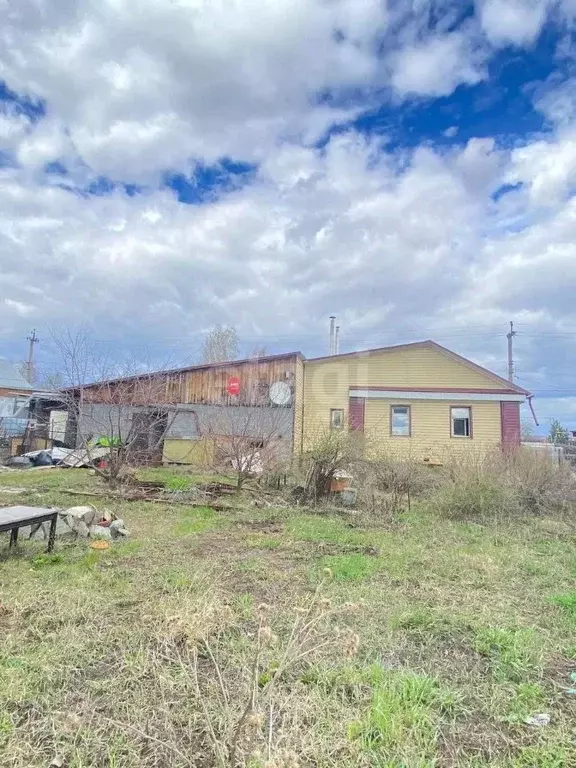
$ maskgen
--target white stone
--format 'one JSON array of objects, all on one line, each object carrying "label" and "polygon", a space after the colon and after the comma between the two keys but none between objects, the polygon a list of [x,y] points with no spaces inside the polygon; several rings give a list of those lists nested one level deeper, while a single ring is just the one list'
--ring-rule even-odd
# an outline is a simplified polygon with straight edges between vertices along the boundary
[{"label": "white stone", "polygon": [[64,510],[64,514],[83,521],[88,526],[92,525],[97,514],[97,513],[94,507],[87,505],[85,506],[78,506],[69,508]]},{"label": "white stone", "polygon": [[112,539],[112,534],[110,528],[102,526],[96,525],[92,525],[89,529],[90,537],[99,539],[110,540]]}]

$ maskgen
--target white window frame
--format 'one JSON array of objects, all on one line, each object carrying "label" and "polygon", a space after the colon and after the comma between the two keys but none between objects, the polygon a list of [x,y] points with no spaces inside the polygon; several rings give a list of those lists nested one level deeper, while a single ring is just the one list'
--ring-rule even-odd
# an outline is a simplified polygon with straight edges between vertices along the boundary
[{"label": "white window frame", "polygon": [[[340,408],[330,408],[330,430],[339,430],[344,428],[344,409]],[[341,418],[340,424],[335,424],[335,417],[334,419],[335,414],[340,414],[340,420]]]},{"label": "white window frame", "polygon": [[[471,406],[462,406],[459,405],[455,406],[450,406],[450,433],[452,438],[459,439],[472,439],[473,435],[473,415]],[[468,422],[468,434],[461,435],[455,433],[454,426],[455,420],[463,420]],[[468,411],[468,416],[466,417],[462,416],[456,417],[454,415],[454,411]]]},{"label": "white window frame", "polygon": [[[411,409],[410,405],[395,404],[390,406],[390,437],[411,437],[412,431],[411,413]],[[407,412],[408,420],[408,432],[394,432],[394,413],[396,409],[402,409]]]}]

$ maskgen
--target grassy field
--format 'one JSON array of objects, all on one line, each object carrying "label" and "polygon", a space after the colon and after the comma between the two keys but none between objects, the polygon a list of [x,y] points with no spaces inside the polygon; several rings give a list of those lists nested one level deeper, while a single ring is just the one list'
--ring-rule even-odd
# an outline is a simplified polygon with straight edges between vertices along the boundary
[{"label": "grassy field", "polygon": [[[15,768],[60,765],[70,768],[148,768],[229,765],[274,768],[361,766],[384,768],[429,768],[439,766],[558,768],[576,765],[576,695],[566,692],[576,685],[576,536],[567,523],[539,516],[497,526],[449,521],[423,505],[383,522],[358,515],[326,515],[246,506],[219,514],[207,508],[97,500],[124,518],[131,539],[98,553],[85,542],[58,542],[54,554],[45,556],[41,543],[22,541],[16,553],[7,553],[7,537],[0,537],[0,766]],[[19,503],[66,506],[82,503],[82,498],[62,495],[62,487],[88,490],[99,483],[81,470],[0,474],[0,505]],[[550,716],[549,726],[528,725],[525,718],[544,712]],[[9,494],[6,487],[29,487],[24,495]]]}]

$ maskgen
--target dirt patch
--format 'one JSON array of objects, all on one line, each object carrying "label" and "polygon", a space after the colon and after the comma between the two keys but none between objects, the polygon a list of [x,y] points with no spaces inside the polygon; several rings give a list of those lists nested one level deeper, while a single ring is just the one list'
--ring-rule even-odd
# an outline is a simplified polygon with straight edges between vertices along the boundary
[{"label": "dirt patch", "polygon": [[348,544],[341,544],[326,542],[321,542],[319,543],[315,543],[314,548],[318,554],[323,555],[356,554],[361,554],[375,557],[379,557],[381,553],[380,549],[376,547]]},{"label": "dirt patch", "polygon": [[459,722],[445,728],[442,732],[439,742],[439,760],[438,765],[444,768],[455,768],[462,765],[463,761],[478,760],[487,765],[497,761],[504,754],[508,754],[515,740],[512,730],[499,723],[486,719],[480,711],[469,715],[466,722]]}]

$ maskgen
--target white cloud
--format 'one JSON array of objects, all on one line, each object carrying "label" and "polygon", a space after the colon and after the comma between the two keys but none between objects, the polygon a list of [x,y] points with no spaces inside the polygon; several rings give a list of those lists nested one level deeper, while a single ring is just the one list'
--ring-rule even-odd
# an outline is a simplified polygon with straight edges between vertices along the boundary
[{"label": "white cloud", "polygon": [[[570,89],[539,93],[539,106],[558,127],[557,133],[505,153],[489,137],[441,151],[419,146],[411,152],[395,152],[348,129],[319,150],[312,144],[332,126],[347,124],[381,87],[398,100],[449,94],[459,85],[484,79],[492,45],[530,45],[544,22],[548,4],[486,0],[477,18],[453,30],[460,4],[448,0],[389,5],[379,0],[252,0],[113,0],[48,3],[32,0],[0,2],[0,74],[15,91],[45,98],[47,116],[35,123],[10,106],[0,113],[0,142],[18,158],[21,168],[0,168],[0,339],[24,338],[30,327],[93,325],[96,336],[163,348],[172,340],[180,356],[192,356],[199,346],[198,331],[216,322],[234,322],[247,342],[262,336],[273,351],[300,346],[304,352],[322,352],[325,317],[337,310],[343,326],[343,346],[368,346],[431,335],[503,373],[505,324],[512,318],[519,322],[518,356],[525,375],[544,388],[553,378],[566,346],[531,342],[527,331],[576,333],[571,287],[576,279],[571,253],[576,236],[576,209],[570,197],[576,181],[576,138]],[[156,182],[167,169],[187,173],[196,160],[212,164],[225,156],[259,164],[255,179],[245,187],[201,206],[185,206]],[[118,190],[104,197],[77,195],[57,185],[83,186],[96,175],[148,184],[148,192],[131,197]],[[70,174],[47,179],[42,166],[59,159]],[[503,183],[521,182],[522,188],[494,202],[492,195]],[[428,23],[431,11],[441,16],[433,30]],[[475,335],[474,326],[492,329]]]},{"label": "white cloud", "polygon": [[571,192],[576,182],[576,132],[572,130],[561,133],[557,138],[544,139],[516,149],[512,152],[508,181],[512,183],[522,183],[527,186],[532,202],[537,205],[550,206],[555,205]]},{"label": "white cloud", "polygon": [[469,35],[462,32],[454,32],[443,36],[433,37],[427,40],[404,47],[392,59],[392,70],[391,81],[394,88],[401,94],[412,94],[441,96],[449,94],[461,83],[473,84],[481,80],[483,76],[481,55],[473,47]]},{"label": "white cloud", "polygon": [[511,43],[517,45],[524,45],[532,43],[540,33],[549,11],[554,5],[553,0],[482,0],[478,1],[481,26],[491,42],[497,45],[505,45]]},{"label": "white cloud", "polygon": [[30,122],[28,118],[17,110],[16,106],[8,102],[0,103],[0,149],[11,151],[19,145],[26,133],[30,127]]},{"label": "white cloud", "polygon": [[24,0],[20,3],[0,6],[0,44],[3,50],[0,74],[12,89],[44,98],[51,111],[66,127],[80,156],[98,173],[139,181],[170,168],[180,167],[193,157],[212,162],[225,155],[259,161],[281,136],[304,136],[312,142],[330,125],[352,117],[356,112],[314,104],[320,91],[374,85],[379,79],[375,42],[386,31],[385,5],[377,0],[336,0],[328,4],[320,0],[255,0],[251,4],[213,0],[105,0],[96,9],[90,2],[64,3],[46,13],[40,0]]}]

